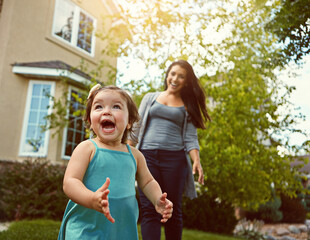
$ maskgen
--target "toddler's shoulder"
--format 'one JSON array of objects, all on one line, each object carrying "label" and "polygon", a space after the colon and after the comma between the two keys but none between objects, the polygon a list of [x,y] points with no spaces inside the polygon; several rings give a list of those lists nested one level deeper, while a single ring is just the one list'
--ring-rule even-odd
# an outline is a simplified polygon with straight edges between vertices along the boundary
[{"label": "toddler's shoulder", "polygon": [[89,139],[87,139],[83,141],[78,144],[78,146],[81,145],[82,146],[95,147],[93,142]]},{"label": "toddler's shoulder", "polygon": [[137,160],[140,158],[144,158],[143,154],[135,147],[131,146],[129,146],[131,151],[133,155],[136,159]]},{"label": "toddler's shoulder", "polygon": [[91,160],[95,153],[96,149],[93,143],[89,140],[84,140],[86,141],[83,141],[76,146],[72,154],[70,159],[76,159],[80,161],[80,160],[84,161],[84,160],[89,162]]},{"label": "toddler's shoulder", "polygon": [[92,142],[88,139],[89,140],[85,140],[81,142],[77,145],[75,149],[77,149],[87,152],[93,152],[95,150],[95,146],[93,142]]}]

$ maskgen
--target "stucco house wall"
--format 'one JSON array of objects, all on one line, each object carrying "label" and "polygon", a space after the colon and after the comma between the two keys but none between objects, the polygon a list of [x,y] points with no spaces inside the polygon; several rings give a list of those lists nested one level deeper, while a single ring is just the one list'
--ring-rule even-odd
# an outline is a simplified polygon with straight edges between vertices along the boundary
[{"label": "stucco house wall", "polygon": [[[56,36],[53,33],[53,28],[56,3],[61,4],[67,3],[73,6],[81,12],[85,13],[95,21],[95,31],[103,31],[103,20],[102,16],[115,13],[117,6],[113,0],[26,0],[3,0],[0,15],[0,124],[0,160],[22,160],[26,158],[35,156],[20,155],[22,133],[25,129],[24,122],[27,111],[26,106],[31,84],[36,83],[49,83],[54,88],[53,95],[56,99],[64,94],[64,90],[61,84],[61,78],[56,76],[49,77],[47,73],[42,75],[28,74],[21,74],[21,71],[31,70],[32,72],[48,70],[46,66],[56,70],[50,65],[56,61],[74,67],[78,67],[82,59],[90,69],[94,69],[102,57],[101,52],[106,46],[106,43],[93,36],[95,40],[91,43],[94,48],[91,53],[86,52]],[[56,137],[52,138],[53,131],[47,131],[48,137],[47,153],[40,156],[53,162],[59,162],[63,161],[62,155],[63,149],[63,140]],[[80,88],[81,84],[73,78],[70,84],[76,89]],[[117,58],[109,58],[108,60],[111,65],[116,67]],[[103,71],[100,81],[104,82],[108,79]],[[86,80],[85,75],[80,72],[75,75]],[[13,71],[18,68],[20,71]],[[21,66],[26,67],[21,70]]]}]

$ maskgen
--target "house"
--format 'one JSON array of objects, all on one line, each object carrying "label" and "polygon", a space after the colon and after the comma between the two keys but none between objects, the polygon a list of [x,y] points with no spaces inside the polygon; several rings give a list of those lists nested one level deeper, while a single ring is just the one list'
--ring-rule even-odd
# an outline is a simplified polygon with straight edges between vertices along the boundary
[{"label": "house", "polygon": [[[116,57],[102,56],[102,51],[107,48],[107,44],[94,33],[107,31],[107,26],[112,26],[116,21],[119,25],[119,19],[103,18],[103,16],[114,15],[120,11],[115,0],[17,0],[0,0],[0,114],[1,118],[0,131],[1,135],[0,142],[0,161],[7,161],[22,160],[32,158],[44,158],[56,163],[64,162],[69,159],[74,147],[85,138],[85,131],[81,117],[74,116],[71,108],[67,113],[71,122],[58,137],[53,137],[54,130],[41,131],[43,126],[47,124],[45,117],[51,112],[52,97],[59,98],[68,92],[68,99],[73,100],[72,107],[78,110],[82,105],[73,99],[73,94],[79,95],[84,86],[85,82],[89,81],[90,76],[77,68],[83,61],[91,69],[95,69],[98,63],[104,58],[108,61],[110,65],[116,67],[117,61]],[[99,80],[103,82],[107,81],[107,69],[103,69]],[[66,89],[63,89],[63,77],[67,80]]]},{"label": "house", "polygon": [[297,168],[301,175],[302,176],[304,177],[303,182],[305,188],[309,187],[310,185],[310,155],[303,155],[295,158],[293,162],[289,165],[291,165],[291,167]]}]

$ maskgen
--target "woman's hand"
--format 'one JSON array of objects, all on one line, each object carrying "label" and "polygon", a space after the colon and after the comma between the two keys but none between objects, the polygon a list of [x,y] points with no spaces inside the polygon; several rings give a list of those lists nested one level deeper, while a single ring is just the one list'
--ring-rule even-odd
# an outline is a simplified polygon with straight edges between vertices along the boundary
[{"label": "woman's hand", "polygon": [[201,167],[200,161],[194,161],[193,166],[193,174],[196,174],[197,170],[198,172],[198,182],[203,185],[204,185],[204,178],[202,166]]},{"label": "woman's hand", "polygon": [[192,167],[194,176],[198,171],[198,182],[203,185],[204,185],[204,179],[203,170],[200,162],[199,151],[198,149],[192,149],[189,153],[191,158],[193,162],[193,166]]}]

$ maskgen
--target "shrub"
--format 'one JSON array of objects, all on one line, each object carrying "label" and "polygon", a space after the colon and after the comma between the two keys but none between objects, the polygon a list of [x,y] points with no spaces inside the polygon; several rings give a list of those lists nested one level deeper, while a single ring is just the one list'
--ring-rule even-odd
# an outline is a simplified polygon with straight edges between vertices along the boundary
[{"label": "shrub", "polygon": [[5,221],[7,218],[8,220],[8,218],[5,213],[3,209],[2,209],[0,205],[0,222],[3,221]]},{"label": "shrub", "polygon": [[210,232],[226,234],[232,234],[233,231],[237,223],[234,213],[234,208],[228,203],[223,201],[219,201],[213,196],[209,196],[206,191],[201,191],[201,193],[198,193],[198,198],[191,200],[187,198],[184,198],[183,203],[183,223],[185,228],[195,229]]},{"label": "shrub", "polygon": [[307,189],[308,192],[305,194],[299,194],[299,197],[301,197],[303,205],[304,205],[307,212],[310,212],[310,197],[309,193],[310,189],[310,186],[308,186]]},{"label": "shrub", "polygon": [[245,213],[245,217],[250,220],[252,220],[257,219],[262,220],[267,223],[274,223],[279,222],[282,220],[283,216],[282,212],[279,210],[281,205],[281,199],[278,197],[274,197],[273,200],[267,202],[267,203],[260,205],[257,211],[246,211]]},{"label": "shrub", "polygon": [[305,195],[305,197],[303,199],[303,204],[307,212],[310,212],[310,196],[309,195]]},{"label": "shrub", "polygon": [[282,193],[281,198],[282,204],[280,208],[283,214],[283,217],[282,222],[289,223],[304,223],[306,219],[307,213],[307,212],[303,204],[302,203],[300,198],[291,198],[283,194]]},{"label": "shrub", "polygon": [[62,185],[65,168],[64,166],[52,165],[46,161],[38,160],[26,160],[24,161],[5,165],[1,168],[0,181],[0,207],[4,212],[8,220],[18,220],[28,218],[30,219],[39,218],[53,219],[58,220],[62,218],[65,207],[68,200],[62,189]]}]

